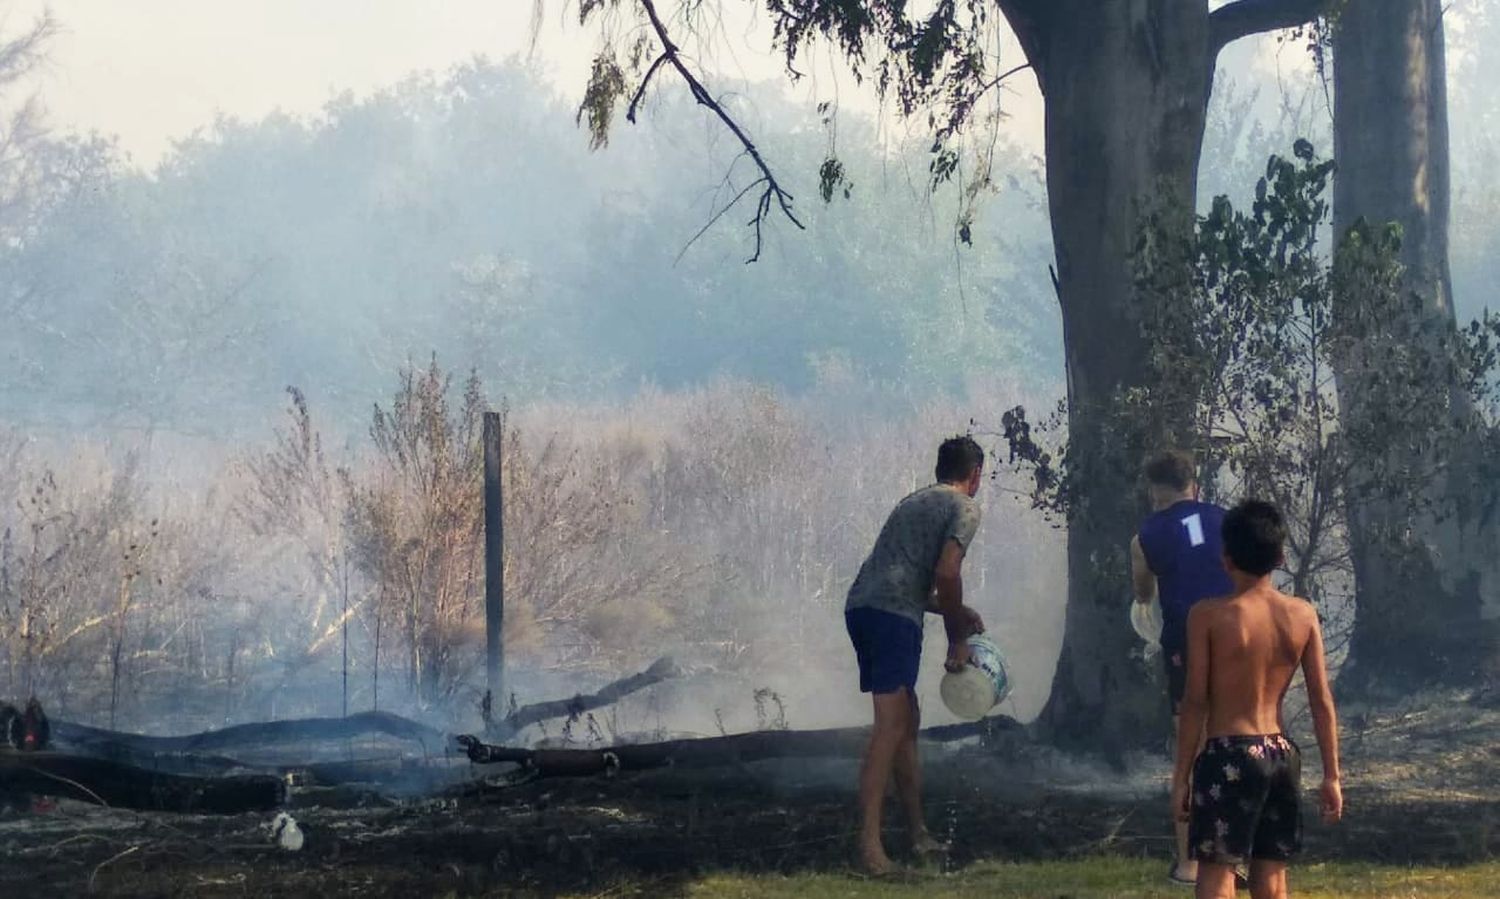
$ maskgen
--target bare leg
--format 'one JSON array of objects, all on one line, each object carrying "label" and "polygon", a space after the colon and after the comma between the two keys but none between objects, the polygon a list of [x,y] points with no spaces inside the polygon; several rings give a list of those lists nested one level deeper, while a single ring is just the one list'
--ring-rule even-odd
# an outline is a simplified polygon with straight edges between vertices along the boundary
[{"label": "bare leg", "polygon": [[917,738],[920,730],[920,709],[915,694],[909,691],[905,691],[909,701],[908,725],[895,756],[894,774],[899,796],[907,817],[908,829],[914,850],[920,854],[944,850],[944,846],[932,837],[927,830],[921,802],[921,772]]},{"label": "bare leg", "polygon": [[1287,887],[1287,864],[1283,862],[1252,860],[1250,868],[1250,889],[1253,899],[1284,899],[1288,896]]},{"label": "bare leg", "polygon": [[[1188,845],[1188,823],[1174,819],[1174,828],[1176,840],[1176,872],[1179,877],[1191,881],[1197,877],[1198,867],[1198,862],[1191,857]],[[1175,747],[1179,729],[1179,717],[1174,714],[1173,719],[1173,734]]]},{"label": "bare leg", "polygon": [[1196,899],[1234,899],[1236,891],[1234,865],[1203,862],[1197,865]]},{"label": "bare leg", "polygon": [[859,795],[862,817],[860,840],[861,862],[870,873],[880,874],[889,872],[894,866],[884,850],[881,832],[883,805],[887,788],[892,778],[894,763],[908,729],[907,720],[910,716],[910,701],[906,690],[893,693],[873,694],[874,722],[859,779]]}]

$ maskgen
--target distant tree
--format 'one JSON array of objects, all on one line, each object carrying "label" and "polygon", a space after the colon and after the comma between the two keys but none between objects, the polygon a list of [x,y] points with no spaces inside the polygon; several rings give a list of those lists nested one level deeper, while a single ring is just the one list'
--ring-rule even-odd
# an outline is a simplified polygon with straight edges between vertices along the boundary
[{"label": "distant tree", "polygon": [[[840,120],[846,178],[866,187],[841,204],[806,211],[817,233],[779,247],[778,265],[741,270],[741,235],[711,228],[683,255],[684,238],[699,229],[721,177],[700,133],[682,116],[664,119],[664,128],[617,136],[608,156],[590,156],[574,135],[564,106],[520,64],[473,64],[441,78],[415,77],[367,99],[340,98],[314,119],[222,120],[174,149],[152,173],[137,171],[108,144],[50,145],[48,166],[77,173],[40,214],[27,242],[0,254],[0,314],[14,310],[0,330],[0,415],[10,419],[172,427],[218,434],[257,426],[289,383],[314,386],[331,438],[360,432],[368,403],[409,356],[437,351],[510,397],[566,400],[655,384],[672,389],[722,376],[762,380],[800,392],[815,385],[818,358],[845,357],[861,377],[911,390],[960,392],[973,369],[1026,369],[1038,383],[1058,380],[1059,340],[1045,264],[1050,254],[1035,159],[997,159],[995,176],[1015,186],[994,204],[1014,227],[980,235],[957,267],[946,221],[958,199],[901,188],[903,171],[923,166],[923,147],[906,143],[879,151],[875,123],[852,115]],[[763,85],[749,89],[768,143],[806,167],[798,184],[812,191],[827,138],[819,117]],[[664,112],[692,102],[670,91],[659,99]],[[688,189],[624,189],[625,183]]]},{"label": "distant tree", "polygon": [[57,32],[57,24],[49,13],[45,13],[19,34],[0,37],[0,97],[11,111],[0,119],[0,240],[11,242],[21,239],[33,223],[33,216],[48,188],[48,168],[45,157],[37,152],[47,141],[42,109],[35,96],[17,96],[26,90],[26,84],[45,60],[49,45]]}]

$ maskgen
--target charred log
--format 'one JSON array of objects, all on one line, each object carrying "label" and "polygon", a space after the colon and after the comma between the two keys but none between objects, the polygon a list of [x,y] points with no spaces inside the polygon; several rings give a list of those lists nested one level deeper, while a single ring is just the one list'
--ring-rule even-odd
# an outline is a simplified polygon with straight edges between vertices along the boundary
[{"label": "charred log", "polygon": [[[525,749],[485,744],[472,735],[459,735],[455,740],[475,764],[516,763],[538,777],[584,776],[667,767],[693,768],[727,766],[772,759],[805,758],[857,758],[863,753],[868,739],[868,727],[803,731],[761,731],[717,737],[625,745],[596,749]],[[1020,730],[1022,726],[1010,718],[1002,716],[971,724],[952,725],[923,731],[923,738],[937,742],[953,742],[966,739],[993,737],[1002,733]]]},{"label": "charred log", "polygon": [[43,751],[23,753],[0,752],[0,795],[46,795],[135,810],[193,813],[230,814],[274,809],[283,803],[286,789],[281,778],[269,775],[200,778],[148,770],[103,759]]},{"label": "charred log", "polygon": [[423,724],[386,712],[367,712],[340,718],[313,718],[243,724],[191,735],[161,737],[111,731],[63,721],[54,723],[53,732],[59,741],[71,748],[110,758],[141,759],[159,754],[208,753],[229,748],[323,740],[340,740],[374,734],[382,734],[419,743],[438,752],[446,743],[445,735]]}]

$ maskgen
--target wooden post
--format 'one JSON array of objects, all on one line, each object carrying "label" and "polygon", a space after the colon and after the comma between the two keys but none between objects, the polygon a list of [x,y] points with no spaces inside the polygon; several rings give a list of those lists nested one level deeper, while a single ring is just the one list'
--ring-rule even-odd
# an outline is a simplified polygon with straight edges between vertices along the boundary
[{"label": "wooden post", "polygon": [[484,485],[486,633],[487,641],[487,688],[492,699],[503,708],[503,600],[504,594],[503,571],[503,513],[502,458],[504,436],[503,417],[499,412],[485,412],[483,433],[485,470]]}]

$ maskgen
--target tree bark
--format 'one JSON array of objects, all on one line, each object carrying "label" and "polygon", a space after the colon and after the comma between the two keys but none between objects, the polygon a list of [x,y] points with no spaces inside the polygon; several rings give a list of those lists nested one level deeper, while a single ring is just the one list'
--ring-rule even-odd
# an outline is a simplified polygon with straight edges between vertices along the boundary
[{"label": "tree bark", "polygon": [[1142,453],[1165,434],[1142,434],[1139,423],[1122,420],[1116,410],[1121,392],[1144,384],[1149,348],[1141,334],[1132,258],[1145,215],[1161,215],[1186,237],[1192,228],[1197,174],[1213,65],[1207,4],[1058,0],[1038,47],[1044,57],[1036,67],[1045,97],[1047,178],[1068,378],[1070,466],[1082,489],[1070,507],[1068,527],[1068,598],[1064,642],[1041,726],[1049,738],[1064,745],[1107,747],[1112,752],[1158,740],[1165,731],[1167,704],[1130,653],[1135,637],[1125,622],[1129,599],[1127,544],[1144,510],[1136,476]]},{"label": "tree bark", "polygon": [[[1362,0],[1349,4],[1339,19],[1334,51],[1335,117],[1335,231],[1341,238],[1359,218],[1374,224],[1395,221],[1403,227],[1402,259],[1409,289],[1421,299],[1417,314],[1438,338],[1453,339],[1456,328],[1449,269],[1448,236],[1450,183],[1442,0]],[[1471,682],[1477,674],[1494,674],[1500,654],[1500,519],[1493,511],[1497,486],[1476,475],[1480,444],[1460,439],[1447,471],[1432,488],[1432,500],[1452,514],[1411,516],[1405,509],[1378,499],[1354,497],[1350,502],[1351,538],[1357,587],[1357,616],[1351,647],[1353,682],[1383,681],[1406,688],[1426,682]],[[1347,365],[1339,380],[1344,415],[1358,418],[1368,403],[1358,368]],[[1428,384],[1435,402],[1450,402],[1457,417],[1474,415],[1458,383]],[[1425,461],[1398,443],[1383,449],[1383,461],[1421,470]],[[1381,357],[1376,346],[1360,355],[1375,361]]]}]

